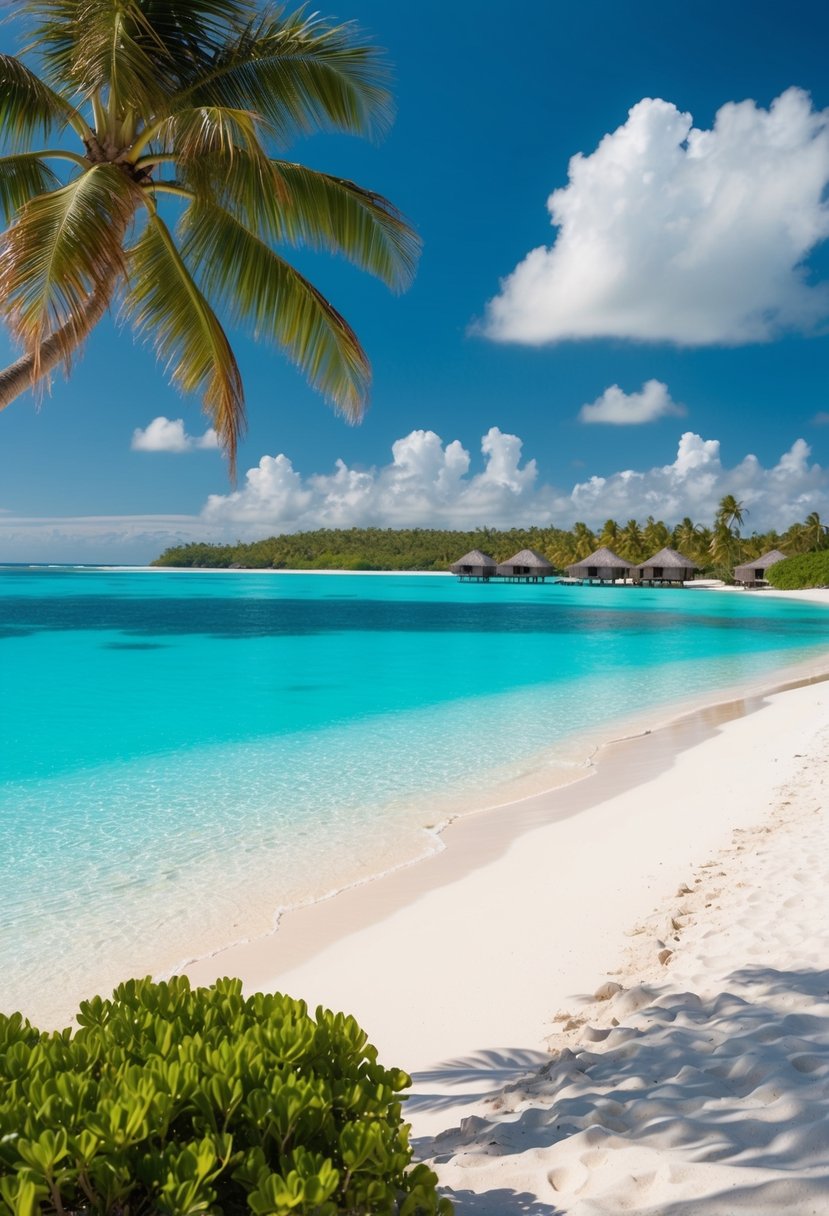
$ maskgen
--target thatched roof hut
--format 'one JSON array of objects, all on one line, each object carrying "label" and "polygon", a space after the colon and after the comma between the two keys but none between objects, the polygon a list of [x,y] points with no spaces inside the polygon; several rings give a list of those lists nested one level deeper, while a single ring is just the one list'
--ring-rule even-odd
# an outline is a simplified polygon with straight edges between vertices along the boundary
[{"label": "thatched roof hut", "polygon": [[758,558],[740,565],[734,569],[734,577],[735,581],[745,586],[753,586],[766,581],[766,571],[773,565],[785,559],[786,555],[777,548]]},{"label": "thatched roof hut", "polygon": [[487,580],[496,574],[496,560],[476,548],[462,557],[450,567],[451,572],[455,574],[461,579],[470,579]]},{"label": "thatched roof hut", "polygon": [[679,583],[691,580],[699,567],[691,560],[676,550],[669,547],[665,547],[638,567],[638,576],[642,581],[653,582]]},{"label": "thatched roof hut", "polygon": [[542,581],[554,573],[554,568],[545,556],[532,549],[523,549],[505,562],[498,564],[497,569],[498,576],[515,580]]},{"label": "thatched roof hut", "polygon": [[607,547],[601,547],[584,559],[567,567],[567,574],[572,578],[590,581],[610,582],[631,577],[633,572],[632,563],[620,557]]}]

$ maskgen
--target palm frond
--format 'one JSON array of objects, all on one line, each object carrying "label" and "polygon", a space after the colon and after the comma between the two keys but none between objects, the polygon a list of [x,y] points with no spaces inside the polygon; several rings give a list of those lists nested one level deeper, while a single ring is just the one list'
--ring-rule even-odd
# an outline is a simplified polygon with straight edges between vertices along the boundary
[{"label": "palm frond", "polygon": [[45,163],[32,153],[22,154],[0,157],[0,211],[5,225],[9,222],[21,208],[35,196],[59,188],[60,180]]},{"label": "palm frond", "polygon": [[195,71],[204,70],[210,58],[218,54],[229,38],[235,35],[254,18],[257,6],[253,0],[142,0],[142,10],[147,22],[168,49],[184,80]]},{"label": "palm frond", "polygon": [[[0,255],[0,307],[14,335],[22,342],[26,350],[35,353],[35,379],[38,375],[37,352],[44,338],[71,325],[73,318],[84,316],[90,297],[103,291],[111,295],[124,269],[122,246],[123,234],[142,196],[140,190],[115,165],[96,165],[59,189],[30,199],[18,214],[17,219],[5,235]],[[67,342],[66,361],[70,358],[75,346]]]},{"label": "palm frond", "polygon": [[366,406],[371,369],[353,329],[312,284],[232,215],[220,207],[201,201],[189,207],[181,223],[184,236],[183,255],[191,265],[199,266],[199,276],[209,296],[222,300],[234,321],[250,324],[256,337],[268,339],[284,350],[318,391],[353,422],[360,418]]},{"label": "palm frond", "polygon": [[294,163],[267,159],[238,149],[232,160],[220,155],[203,155],[182,166],[181,182],[197,197],[206,196],[235,214],[247,227],[262,234],[268,241],[336,252],[377,277],[394,290],[404,290],[413,279],[421,242],[399,211],[387,199],[348,180],[322,173]]},{"label": "palm frond", "polygon": [[295,163],[275,161],[273,165],[281,187],[278,193],[279,206],[271,208],[272,232],[274,239],[338,252],[363,269],[375,275],[396,291],[405,289],[413,278],[421,246],[420,239],[397,209],[382,195],[363,188],[352,181],[316,171]]},{"label": "palm frond", "polygon": [[336,129],[358,134],[380,133],[390,124],[392,107],[388,86],[388,69],[378,49],[359,41],[353,24],[331,26],[315,14],[307,15],[303,9],[288,16],[272,5],[228,43],[210,66],[195,72],[188,86],[168,103],[172,112],[180,105],[216,105],[259,113],[274,136],[285,145],[297,135],[321,129]]},{"label": "palm frond", "polygon": [[171,54],[146,20],[139,0],[86,0],[73,57],[73,75],[75,84],[88,96],[107,93],[110,111],[119,113],[128,105],[139,112],[152,109],[163,102],[166,91],[175,86],[175,72]]},{"label": "palm frond", "polygon": [[[251,155],[256,155],[259,145],[255,117],[247,111],[215,106],[204,106],[180,111],[159,125],[152,142],[163,150],[169,150],[183,164],[211,154],[222,156],[224,165],[231,163],[236,149],[248,150]],[[143,141],[139,140],[135,146],[140,149]]]},{"label": "palm frond", "polygon": [[151,337],[158,357],[164,362],[173,381],[185,392],[199,392],[234,472],[238,439],[244,425],[244,393],[239,369],[227,338],[215,314],[188,270],[168,230],[158,216],[151,212],[146,228],[128,254],[129,285],[124,305],[137,330]]},{"label": "palm frond", "polygon": [[[51,79],[87,94],[112,82],[111,48],[124,49],[127,72],[134,74],[142,62],[152,64],[152,72],[131,99],[134,105],[163,78],[170,90],[182,87],[194,74],[210,65],[226,42],[251,20],[255,7],[251,0],[24,0],[20,5],[34,20],[34,40],[31,48],[37,50]],[[129,81],[122,75],[118,89]]]},{"label": "palm frond", "polygon": [[71,121],[79,117],[71,106],[45,83],[19,59],[3,53],[0,57],[0,140],[13,148],[25,148],[35,135],[46,137],[51,129],[64,127]]}]

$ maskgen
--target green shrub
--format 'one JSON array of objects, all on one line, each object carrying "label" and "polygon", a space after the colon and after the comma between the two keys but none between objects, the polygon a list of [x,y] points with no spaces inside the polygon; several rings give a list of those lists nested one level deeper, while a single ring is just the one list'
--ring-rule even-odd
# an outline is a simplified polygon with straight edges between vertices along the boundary
[{"label": "green shrub", "polygon": [[354,1018],[321,1009],[312,1018],[305,1003],[280,994],[242,997],[240,981],[223,979],[210,988],[192,989],[183,976],[164,983],[132,979],[117,988],[111,1001],[95,998],[81,1004],[77,1030],[43,1034],[18,1015],[0,1016],[0,1211],[25,1216],[41,1213],[191,1216],[213,1213],[265,1216],[328,1216],[336,1214],[451,1214],[451,1204],[437,1197],[435,1176],[423,1164],[412,1167],[407,1125],[402,1121],[400,1092],[411,1083],[405,1072],[383,1068]]},{"label": "green shrub", "polygon": [[793,556],[777,563],[769,568],[766,575],[768,582],[777,589],[800,589],[829,586],[829,551],[822,550]]}]

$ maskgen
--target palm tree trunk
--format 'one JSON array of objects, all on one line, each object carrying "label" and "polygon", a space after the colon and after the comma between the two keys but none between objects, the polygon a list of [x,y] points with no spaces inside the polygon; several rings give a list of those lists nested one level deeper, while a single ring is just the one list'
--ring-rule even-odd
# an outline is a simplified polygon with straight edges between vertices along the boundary
[{"label": "palm tree trunk", "polygon": [[0,411],[24,392],[34,387],[36,383],[49,375],[59,363],[66,360],[68,352],[76,351],[107,310],[115,282],[101,284],[89,297],[83,313],[73,318],[43,341],[37,356],[32,352],[26,354],[0,372]]}]

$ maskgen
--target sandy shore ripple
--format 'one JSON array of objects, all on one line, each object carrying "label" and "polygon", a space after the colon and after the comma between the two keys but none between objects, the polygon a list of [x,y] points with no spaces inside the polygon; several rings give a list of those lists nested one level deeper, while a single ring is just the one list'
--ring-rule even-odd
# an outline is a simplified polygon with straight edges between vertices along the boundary
[{"label": "sandy shore ripple", "polygon": [[420,1147],[432,1157],[459,1213],[538,1216],[607,1216],[622,1212],[670,1216],[732,1216],[734,1212],[814,1214],[829,1212],[829,827],[829,726],[817,732],[755,826],[732,829],[730,843],[692,871],[660,912],[633,927],[627,958],[591,997],[573,1003],[556,1015],[549,1063],[492,1097],[484,1110]]}]

